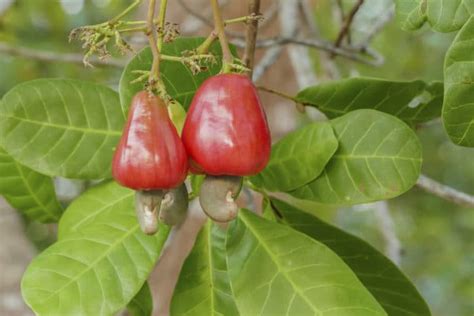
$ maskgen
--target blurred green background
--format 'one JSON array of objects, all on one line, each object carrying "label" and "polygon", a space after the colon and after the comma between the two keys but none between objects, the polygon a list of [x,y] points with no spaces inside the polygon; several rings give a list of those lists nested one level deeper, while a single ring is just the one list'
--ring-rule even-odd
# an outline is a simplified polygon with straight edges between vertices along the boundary
[{"label": "blurred green background", "polygon": [[[406,194],[388,203],[395,225],[395,229],[403,250],[401,265],[403,270],[415,283],[427,301],[435,316],[473,316],[474,310],[474,210],[460,207],[435,197],[415,188]],[[69,44],[67,38],[69,31],[78,26],[97,23],[120,12],[130,1],[119,0],[0,0],[0,42],[6,42],[12,45],[45,50],[53,52],[80,52],[80,46],[77,42]],[[423,79],[428,81],[443,80],[443,58],[455,34],[441,34],[433,32],[427,27],[413,33],[403,32],[392,19],[374,39],[372,47],[385,56],[385,63],[379,67],[364,66],[341,59],[335,59],[342,76],[364,75],[395,80]],[[474,194],[474,150],[451,145],[439,121],[417,131],[424,147],[424,159],[423,172],[430,177],[470,194]],[[67,77],[98,81],[116,88],[120,75],[120,68],[86,68],[76,64],[42,62],[0,54],[0,96],[18,83],[42,77]],[[318,210],[324,218],[361,237],[383,251],[384,244],[374,210],[363,209]],[[390,0],[367,0],[354,22],[352,37],[353,42],[362,41],[376,19],[393,5]],[[334,40],[340,27],[340,18],[335,10],[335,0],[313,1],[315,9],[314,16],[323,39]],[[28,235],[39,248],[43,248],[52,241],[49,228],[36,224],[26,223]],[[318,52],[313,52],[315,71],[320,75],[324,75]],[[341,1],[347,13],[354,1]]]}]

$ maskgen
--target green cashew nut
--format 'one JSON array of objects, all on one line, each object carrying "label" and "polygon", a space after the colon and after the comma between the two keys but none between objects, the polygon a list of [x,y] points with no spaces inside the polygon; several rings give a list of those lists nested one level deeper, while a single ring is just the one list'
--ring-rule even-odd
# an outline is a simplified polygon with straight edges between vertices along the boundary
[{"label": "green cashew nut", "polygon": [[161,205],[161,209],[159,213],[159,217],[160,221],[166,224],[171,226],[176,225],[180,225],[184,220],[186,216],[188,207],[188,192],[185,184],[183,183],[177,188],[173,189],[169,191],[165,194]]},{"label": "green cashew nut", "polygon": [[158,217],[160,210],[163,198],[165,191],[161,190],[137,190],[135,194],[135,205],[136,215],[142,231],[146,234],[151,235],[155,234],[158,230],[159,226]]},{"label": "green cashew nut", "polygon": [[228,222],[234,219],[237,215],[239,209],[235,201],[239,194],[242,186],[242,177],[234,176],[210,176],[208,175],[203,182],[201,188],[199,198],[201,206],[208,217],[217,222]]}]

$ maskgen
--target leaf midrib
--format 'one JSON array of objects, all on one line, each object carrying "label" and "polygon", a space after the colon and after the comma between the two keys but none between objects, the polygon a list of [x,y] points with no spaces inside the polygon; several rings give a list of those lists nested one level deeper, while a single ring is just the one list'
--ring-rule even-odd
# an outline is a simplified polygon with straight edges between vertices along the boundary
[{"label": "leaf midrib", "polygon": [[395,156],[386,156],[370,155],[364,156],[366,155],[349,155],[337,154],[332,157],[332,158],[344,160],[359,159],[391,159],[402,160],[415,161],[419,162],[423,160],[420,158],[405,157]]},{"label": "leaf midrib", "polygon": [[[87,268],[71,279],[65,284],[55,291],[50,294],[43,300],[43,304],[55,296],[64,289],[70,285],[76,282],[86,273],[93,269],[94,266],[109,255],[112,251],[116,247],[120,244],[126,239],[134,233],[135,233],[139,226],[137,223],[136,225],[132,226],[130,230],[121,238],[116,241],[109,246],[111,247],[90,264]],[[62,241],[67,243],[68,238]]]},{"label": "leaf midrib", "polygon": [[214,264],[212,259],[211,246],[211,237],[212,239],[211,232],[211,227],[207,223],[205,228],[206,230],[207,248],[207,252],[209,263],[208,270],[209,268],[209,275],[210,281],[209,279],[210,284],[210,288],[211,294],[210,292],[211,308],[211,314],[215,316],[215,300],[214,291],[215,285],[213,281],[213,266]]},{"label": "leaf midrib", "polygon": [[84,217],[68,229],[66,231],[72,232],[76,232],[78,227],[79,227],[85,222],[89,219],[99,214],[103,211],[111,207],[116,205],[125,200],[133,196],[133,192],[126,194],[112,203],[110,204],[106,204],[98,209],[96,212],[89,213],[88,215]]},{"label": "leaf midrib", "polygon": [[268,254],[277,267],[278,271],[283,275],[299,295],[308,305],[312,307],[314,312],[315,311],[319,316],[322,312],[314,306],[310,300],[302,293],[301,292],[297,286],[284,270],[283,271],[277,263],[278,261],[277,259],[272,253],[263,239],[259,238],[258,231],[255,230],[251,223],[246,220],[246,216],[243,212],[240,218],[245,224],[252,233],[262,246],[262,247]]},{"label": "leaf midrib", "polygon": [[35,193],[32,189],[28,182],[24,173],[23,172],[23,167],[20,165],[15,161],[13,161],[14,165],[18,172],[21,179],[22,179],[25,186],[30,195],[39,206],[41,206],[45,213],[49,214],[53,220],[58,220],[59,216],[50,211],[47,206],[41,201],[38,198]]},{"label": "leaf midrib", "polygon": [[122,133],[122,131],[114,130],[103,130],[91,128],[86,128],[68,125],[57,124],[48,122],[41,121],[37,121],[20,117],[9,115],[0,114],[0,116],[10,119],[14,119],[23,122],[43,126],[60,129],[63,129],[69,131],[77,131],[85,133],[89,133],[105,135],[112,136],[120,136]]}]

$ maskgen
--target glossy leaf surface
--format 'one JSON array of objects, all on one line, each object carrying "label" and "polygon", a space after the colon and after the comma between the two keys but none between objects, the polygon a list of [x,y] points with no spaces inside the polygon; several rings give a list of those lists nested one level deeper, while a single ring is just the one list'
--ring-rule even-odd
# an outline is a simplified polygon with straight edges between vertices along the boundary
[{"label": "glossy leaf surface", "polygon": [[56,197],[53,181],[50,177],[41,174],[22,165],[17,162],[0,147],[0,195],[4,196],[11,206],[20,211],[31,220],[36,220],[42,222],[57,222],[62,214],[62,208]]},{"label": "glossy leaf surface", "polygon": [[472,53],[474,49],[474,16],[465,25],[456,37],[448,51],[445,58],[444,72],[445,82],[445,99],[443,107],[443,122],[446,132],[454,143],[463,146],[474,147],[474,57]]},{"label": "glossy leaf surface", "polygon": [[317,179],[302,187],[289,193],[299,198],[334,205],[346,205],[362,203],[391,198],[400,195],[412,187],[416,182],[420,173],[421,163],[421,144],[415,133],[404,123],[391,115],[372,110],[356,110],[331,121],[336,136],[339,142],[339,148],[326,166],[325,170]]},{"label": "glossy leaf surface", "polygon": [[271,191],[291,191],[315,179],[320,175],[327,163],[335,152],[338,146],[338,141],[335,136],[330,123],[324,122],[310,124],[287,135],[272,146],[271,158],[267,166],[262,172],[255,176],[251,177],[251,182],[255,185]]},{"label": "glossy leaf surface", "polygon": [[186,260],[181,271],[180,277],[174,292],[171,308],[171,315],[175,316],[180,315],[198,316],[203,315],[223,315],[228,316],[239,315],[231,290],[228,277],[226,260],[225,255],[225,238],[226,232],[217,226],[208,222],[203,228],[197,238],[196,242],[192,251]]},{"label": "glossy leaf surface", "polygon": [[241,210],[239,217],[232,229],[229,230],[227,244],[227,260],[232,289],[241,315],[317,315],[326,316],[330,315],[351,316],[387,315],[374,298],[365,288],[349,268],[337,255],[324,245],[286,226],[265,220],[246,210]]},{"label": "glossy leaf surface", "polygon": [[398,267],[373,247],[361,239],[326,223],[316,217],[302,211],[286,203],[276,199],[271,199],[272,204],[283,217],[282,221],[291,227],[324,244],[336,253],[353,271],[359,279],[378,301],[389,315],[409,316],[414,315],[427,316],[431,315],[429,308],[415,287],[398,268]]},{"label": "glossy leaf surface", "polygon": [[111,172],[110,164],[113,154],[113,150],[119,139],[125,119],[125,115],[120,105],[117,93],[105,86],[83,81],[67,79],[39,79],[20,84],[12,89],[3,97],[3,101],[0,107],[0,141],[5,150],[16,160],[22,164],[41,173],[52,176],[60,176],[68,178],[93,179],[109,178]]},{"label": "glossy leaf surface", "polygon": [[296,98],[303,104],[313,106],[317,108],[325,114],[329,118],[334,118],[358,109],[372,109],[391,114],[410,124],[415,124],[431,120],[440,117],[443,99],[443,84],[439,82],[428,84],[420,80],[407,82],[390,81],[372,78],[351,78],[338,81],[323,83],[313,87],[309,87],[299,92]]},{"label": "glossy leaf surface", "polygon": [[148,282],[145,282],[140,290],[131,301],[127,304],[127,310],[130,316],[151,316],[153,311],[153,303],[152,296]]},{"label": "glossy leaf surface", "polygon": [[427,21],[433,29],[439,32],[452,32],[460,29],[466,22],[474,12],[474,1],[470,0],[396,0],[397,19],[404,30],[415,30],[420,28]]},{"label": "glossy leaf surface", "polygon": [[[164,226],[157,235],[152,237],[144,235],[140,230],[134,214],[132,197],[123,198],[121,194],[125,189],[119,187],[116,183],[110,182],[93,188],[77,199],[65,213],[71,218],[81,219],[92,213],[93,221],[85,221],[75,227],[74,232],[63,230],[62,238],[34,259],[29,266],[22,279],[22,294],[27,304],[39,315],[110,315],[124,308],[138,292],[147,278],[157,259],[168,234],[169,230]],[[101,203],[109,205],[109,208],[100,208]],[[91,199],[96,201],[91,208]],[[60,226],[65,224],[61,221]]]}]

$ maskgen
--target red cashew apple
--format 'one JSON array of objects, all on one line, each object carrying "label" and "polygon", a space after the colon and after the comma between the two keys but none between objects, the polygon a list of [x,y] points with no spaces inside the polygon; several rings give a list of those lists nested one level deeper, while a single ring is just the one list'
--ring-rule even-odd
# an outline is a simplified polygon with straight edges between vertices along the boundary
[{"label": "red cashew apple", "polygon": [[248,77],[238,74],[220,74],[206,80],[197,91],[190,106],[183,129],[182,136],[183,142],[189,157],[190,168],[192,172],[214,175],[222,175],[243,176],[256,174],[263,170],[268,162],[270,156],[271,142],[270,133],[264,112],[255,87]]},{"label": "red cashew apple", "polygon": [[145,91],[141,91],[135,95],[132,101],[126,125],[113,159],[112,169],[114,178],[123,186],[136,190],[172,189],[180,185],[186,177],[188,169],[186,151],[176,130],[169,117],[166,105],[159,97]]}]

